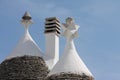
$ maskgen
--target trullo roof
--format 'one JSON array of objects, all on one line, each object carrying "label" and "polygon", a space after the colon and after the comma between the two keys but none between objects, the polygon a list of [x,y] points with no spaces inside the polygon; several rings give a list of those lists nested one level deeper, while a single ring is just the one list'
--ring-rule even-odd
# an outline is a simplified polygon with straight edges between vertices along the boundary
[{"label": "trullo roof", "polygon": [[[79,56],[74,45],[74,43],[73,38],[77,36],[77,31],[79,27],[78,25],[74,25],[72,19],[73,18],[67,18],[66,23],[67,24],[63,24],[63,28],[64,26],[63,31],[64,31],[63,34],[66,38],[67,40],[65,47],[65,49],[63,55],[57,63],[50,72],[49,75],[49,76],[53,75],[57,75],[58,73],[58,75],[62,73],[71,73],[75,74],[82,75],[84,74],[88,76],[92,76],[92,74],[86,66],[82,60]],[[68,21],[69,23],[69,24],[67,23]]]},{"label": "trullo roof", "polygon": [[21,22],[22,22],[22,23],[25,27],[25,33],[24,34],[16,46],[12,52],[7,58],[11,58],[14,57],[27,55],[34,56],[40,56],[41,58],[42,54],[42,53],[40,49],[33,39],[32,38],[28,30],[28,27],[31,23],[32,25],[32,22],[30,14],[27,12],[26,12],[22,18],[23,18]]}]

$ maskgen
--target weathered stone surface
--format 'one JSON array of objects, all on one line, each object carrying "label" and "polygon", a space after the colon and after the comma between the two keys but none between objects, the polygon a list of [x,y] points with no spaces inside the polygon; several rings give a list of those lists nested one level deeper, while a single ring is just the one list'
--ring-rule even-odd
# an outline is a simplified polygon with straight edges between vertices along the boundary
[{"label": "weathered stone surface", "polygon": [[62,72],[64,73],[56,74],[52,75],[47,77],[46,80],[93,80],[93,78],[84,74],[84,72],[82,75],[70,73],[66,73]]},{"label": "weathered stone surface", "polygon": [[22,57],[17,57],[10,59],[8,59],[2,62],[0,66],[0,80],[44,80],[44,78],[48,75],[49,71],[47,66],[44,61],[41,57],[33,56],[24,56]]}]

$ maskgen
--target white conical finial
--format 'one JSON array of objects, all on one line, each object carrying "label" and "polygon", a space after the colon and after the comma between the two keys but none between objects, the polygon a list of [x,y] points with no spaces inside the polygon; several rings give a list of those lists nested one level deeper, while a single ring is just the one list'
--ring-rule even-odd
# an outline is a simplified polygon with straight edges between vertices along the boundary
[{"label": "white conical finial", "polygon": [[21,24],[22,23],[24,25],[26,29],[28,29],[28,25],[29,26],[34,22],[30,19],[32,19],[31,14],[30,16],[29,12],[26,11],[23,17],[22,18]]}]

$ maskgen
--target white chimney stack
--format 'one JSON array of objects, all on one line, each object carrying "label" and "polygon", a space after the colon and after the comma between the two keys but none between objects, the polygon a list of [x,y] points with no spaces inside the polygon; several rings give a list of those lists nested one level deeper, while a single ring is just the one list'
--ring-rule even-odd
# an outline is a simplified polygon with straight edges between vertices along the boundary
[{"label": "white chimney stack", "polygon": [[44,34],[45,32],[46,44],[45,59],[46,62],[50,70],[51,69],[52,69],[55,64],[56,64],[59,59],[59,42],[60,28],[60,24],[59,20],[55,17],[50,17],[52,18],[46,18],[45,21],[45,30]]}]

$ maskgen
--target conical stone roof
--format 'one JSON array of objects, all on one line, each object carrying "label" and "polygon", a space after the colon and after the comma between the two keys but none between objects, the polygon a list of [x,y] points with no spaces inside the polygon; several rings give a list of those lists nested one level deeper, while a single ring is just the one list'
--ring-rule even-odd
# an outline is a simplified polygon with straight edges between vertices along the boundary
[{"label": "conical stone roof", "polygon": [[0,80],[44,80],[48,74],[49,72],[48,68],[46,64],[42,58],[37,56],[24,56],[20,57],[16,57],[9,59],[4,60],[1,64],[0,67]]},{"label": "conical stone roof", "polygon": [[[25,33],[24,34],[16,46],[12,52],[7,58],[7,59],[10,58],[14,57],[27,55],[36,56],[42,56],[42,53],[40,49],[33,39],[32,38],[28,30],[29,25],[32,24],[31,17],[29,13],[27,12],[26,12],[23,17],[24,17],[22,21],[22,23],[25,27]],[[29,18],[31,19],[26,19]]]},{"label": "conical stone roof", "polygon": [[83,73],[87,75],[92,76],[91,72],[90,72],[82,60],[78,55],[75,49],[74,44],[73,42],[68,42],[66,45],[65,51],[63,55],[58,62],[51,71],[49,75],[54,74],[56,74],[64,72],[68,72],[78,74],[83,74]]},{"label": "conical stone roof", "polygon": [[73,44],[73,42],[71,43],[72,42],[66,44],[66,46],[65,51],[63,55],[58,62],[50,72],[48,76],[47,80],[52,80],[50,79],[55,80],[67,79],[72,80],[83,80],[81,79],[85,80],[83,79],[88,80],[93,80],[93,76],[92,74],[86,66],[82,60],[78,55]]},{"label": "conical stone roof", "polygon": [[10,58],[14,57],[27,55],[36,56],[42,56],[42,53],[40,49],[34,41],[28,31],[27,29],[25,32],[25,33],[21,39],[18,43],[17,45],[14,49],[11,54],[8,54],[10,55],[6,58]]},{"label": "conical stone roof", "polygon": [[[72,28],[74,27],[70,25],[74,22],[69,22],[69,24],[64,24],[68,26],[62,26],[64,27],[64,31],[63,33],[65,34],[62,34],[66,37],[67,41],[63,55],[57,63],[50,72],[47,79],[49,80],[53,79],[51,80],[59,80],[63,78],[63,79],[76,80],[80,80],[82,79],[85,80],[83,79],[87,80],[91,80],[93,79],[93,75],[92,74],[86,66],[82,60],[79,56],[74,45],[73,39],[76,35],[78,28],[78,26],[76,25],[73,26],[76,28]],[[76,76],[76,78],[75,79],[71,79],[74,77]],[[84,79],[86,78],[88,77],[88,79]],[[82,77],[85,76],[85,78]]]},{"label": "conical stone roof", "polygon": [[32,23],[31,16],[26,13],[25,14],[23,17],[24,17],[22,21],[22,23],[25,27],[25,33],[21,39],[20,40],[16,47],[14,49],[12,53],[8,56],[6,60],[3,61],[0,65],[0,80],[44,80],[48,74],[49,71],[47,66],[45,62],[42,57],[43,57],[41,51],[30,35],[28,30],[28,26]]}]

